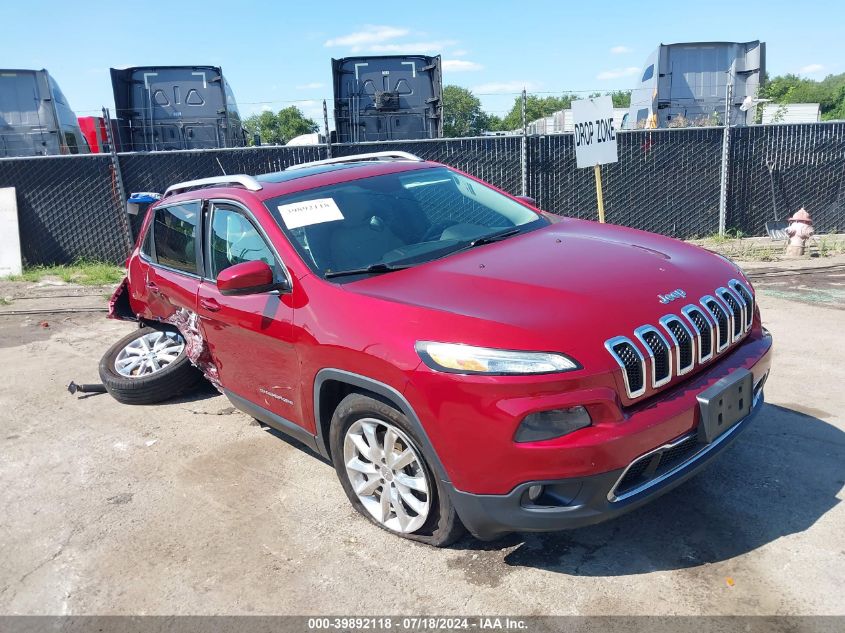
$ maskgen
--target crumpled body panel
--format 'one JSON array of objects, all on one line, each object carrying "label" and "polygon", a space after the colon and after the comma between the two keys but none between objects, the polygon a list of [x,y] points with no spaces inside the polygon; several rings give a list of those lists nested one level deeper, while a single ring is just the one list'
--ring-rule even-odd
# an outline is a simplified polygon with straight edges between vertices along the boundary
[{"label": "crumpled body panel", "polygon": [[[178,308],[172,315],[158,321],[174,326],[186,341],[186,354],[190,362],[200,370],[206,378],[218,391],[223,392],[222,385],[219,378],[219,371],[212,358],[206,342],[199,326],[199,314],[185,308]],[[128,278],[124,278],[123,282],[117,287],[109,301],[108,318],[120,320],[139,320],[138,316],[132,310],[129,300]]]}]

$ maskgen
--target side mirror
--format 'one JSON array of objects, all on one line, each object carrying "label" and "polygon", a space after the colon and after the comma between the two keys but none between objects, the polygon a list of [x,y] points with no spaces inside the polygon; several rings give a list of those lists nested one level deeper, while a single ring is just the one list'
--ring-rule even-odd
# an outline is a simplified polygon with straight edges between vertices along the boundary
[{"label": "side mirror", "polygon": [[257,294],[279,289],[285,291],[289,290],[286,282],[280,283],[275,281],[273,272],[268,264],[260,260],[238,263],[218,273],[216,282],[219,290],[224,296]]},{"label": "side mirror", "polygon": [[536,207],[536,201],[532,197],[519,195],[520,196],[515,196],[516,199],[535,207]]}]

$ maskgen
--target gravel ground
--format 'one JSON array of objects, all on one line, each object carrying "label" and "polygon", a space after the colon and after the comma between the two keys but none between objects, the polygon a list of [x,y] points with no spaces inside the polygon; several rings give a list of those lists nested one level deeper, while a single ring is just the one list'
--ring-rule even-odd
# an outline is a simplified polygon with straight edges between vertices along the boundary
[{"label": "gravel ground", "polygon": [[[210,388],[182,400],[149,407],[124,407],[105,395],[68,395],[67,382],[96,382],[100,354],[133,325],[104,320],[102,313],[9,314],[29,301],[16,301],[0,310],[0,456],[0,614],[340,614],[845,614],[840,588],[845,582],[845,512],[841,504],[845,479],[845,395],[842,366],[843,281],[841,268],[789,276],[770,264],[755,267],[765,325],[775,334],[776,354],[764,412],[729,451],[698,477],[644,508],[607,524],[559,534],[512,536],[490,544],[466,538],[450,549],[438,550],[401,540],[371,526],[351,510],[330,466],[297,445],[267,431]],[[104,307],[103,291],[86,291],[90,307]]]}]

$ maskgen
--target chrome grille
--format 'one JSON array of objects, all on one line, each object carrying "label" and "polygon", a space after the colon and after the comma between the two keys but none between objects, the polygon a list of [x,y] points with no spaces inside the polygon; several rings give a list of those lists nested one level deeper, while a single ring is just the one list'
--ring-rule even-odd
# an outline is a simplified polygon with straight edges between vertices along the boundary
[{"label": "chrome grille", "polygon": [[744,306],[740,304],[739,298],[732,292],[725,288],[717,288],[717,294],[728,307],[732,315],[732,340],[736,340],[740,337],[744,330],[744,323],[745,319]]},{"label": "chrome grille", "polygon": [[701,298],[701,304],[706,308],[716,324],[716,352],[720,353],[728,347],[731,341],[731,319],[729,314],[722,304],[709,294]]},{"label": "chrome grille", "polygon": [[667,340],[663,336],[655,327],[646,325],[636,329],[634,334],[644,345],[651,359],[651,381],[652,387],[656,388],[665,384],[671,380],[671,360],[670,347]]},{"label": "chrome grille", "polygon": [[645,363],[643,355],[631,341],[624,337],[618,337],[606,341],[605,346],[623,370],[623,376],[627,393],[630,399],[637,397],[645,393]]},{"label": "chrome grille", "polygon": [[683,307],[682,312],[696,330],[698,335],[698,362],[703,363],[709,361],[713,355],[713,343],[714,335],[713,326],[702,310],[693,305]]},{"label": "chrome grille", "polygon": [[693,368],[695,360],[694,349],[693,336],[691,332],[683,322],[676,315],[668,315],[660,319],[660,323],[668,333],[676,350],[675,357],[676,364],[675,371],[677,375],[682,375],[688,372]]},{"label": "chrome grille", "polygon": [[634,340],[621,335],[605,342],[606,348],[621,368],[627,394],[630,400],[644,395],[649,384],[654,390],[671,382],[673,375],[681,376],[693,370],[697,364],[704,364],[723,352],[752,328],[754,310],[754,298],[748,286],[733,278],[726,286],[715,289],[714,294],[702,296],[698,304],[688,304],[681,309],[681,317],[671,313],[659,319],[660,328],[647,324],[634,329]]},{"label": "chrome grille", "polygon": [[754,312],[754,300],[753,296],[748,288],[738,280],[734,279],[729,282],[728,286],[741,298],[745,305],[745,330],[750,329],[753,322]]}]

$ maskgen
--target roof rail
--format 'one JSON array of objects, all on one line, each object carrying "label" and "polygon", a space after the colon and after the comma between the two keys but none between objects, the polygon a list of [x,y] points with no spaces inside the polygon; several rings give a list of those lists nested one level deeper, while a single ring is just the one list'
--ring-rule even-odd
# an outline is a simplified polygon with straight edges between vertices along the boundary
[{"label": "roof rail", "polygon": [[166,189],[163,197],[167,197],[173,195],[195,188],[219,185],[237,184],[242,186],[249,191],[258,191],[262,189],[262,185],[252,176],[248,175],[229,175],[227,176],[218,176],[189,181],[179,183],[172,185]]},{"label": "roof rail", "polygon": [[286,171],[316,166],[353,162],[373,160],[404,160],[422,162],[423,159],[410,153],[402,151],[383,151],[377,152],[358,154],[314,161],[292,165],[286,168]]}]

